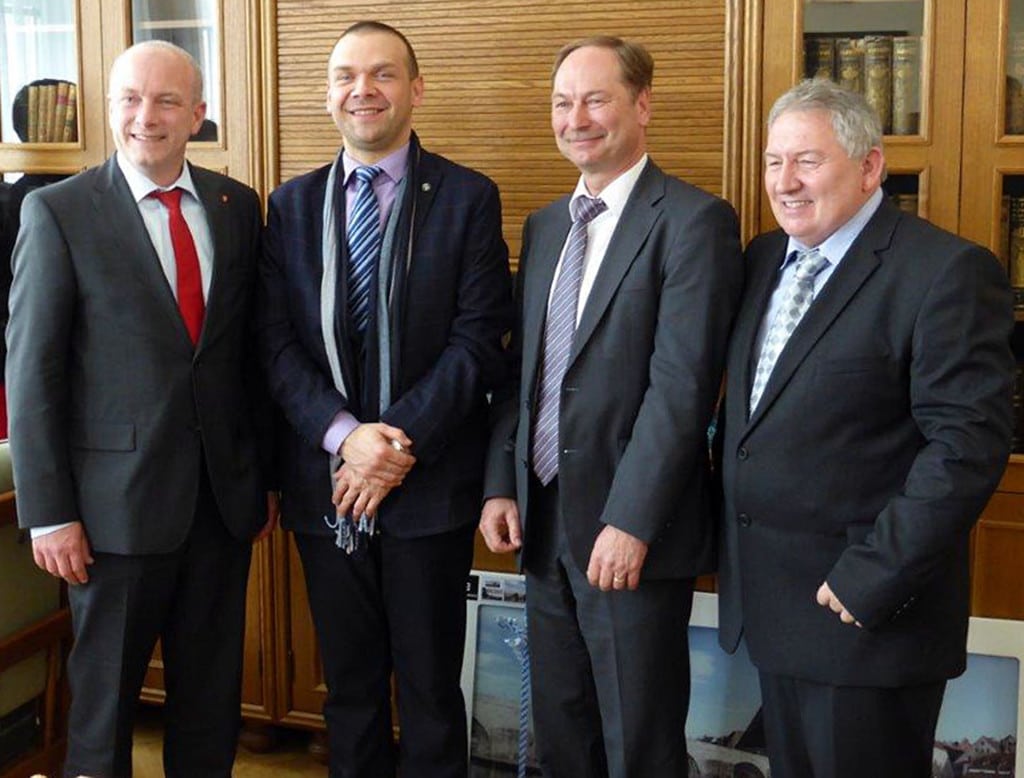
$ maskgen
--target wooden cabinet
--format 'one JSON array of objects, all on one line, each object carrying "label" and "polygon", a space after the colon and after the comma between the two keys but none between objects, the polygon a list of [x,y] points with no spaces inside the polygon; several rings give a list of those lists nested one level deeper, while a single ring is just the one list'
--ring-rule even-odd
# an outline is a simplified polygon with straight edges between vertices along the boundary
[{"label": "wooden cabinet", "polygon": [[[909,0],[836,2],[832,0],[765,0],[757,9],[763,22],[763,39],[748,36],[750,53],[763,63],[759,81],[753,82],[748,102],[760,120],[757,140],[763,149],[763,126],[773,100],[805,75],[805,35],[861,36],[871,34],[920,36],[920,121],[917,135],[887,135],[884,144],[890,180],[916,183],[919,214],[941,226],[991,248],[1006,264],[1013,279],[1007,220],[1010,195],[1020,195],[1024,214],[1024,118],[1024,96],[1020,79],[1024,74],[1024,3],[1019,0]],[[1024,556],[1024,455],[1014,454],[996,494],[982,516],[972,538],[972,607],[975,615],[1024,619],[1024,587],[1019,560]],[[744,171],[749,200],[757,201],[758,223],[743,222],[750,235],[775,226],[767,199],[762,192],[759,167],[750,164]],[[1014,343],[1019,345],[1017,359],[1024,363],[1024,334],[1019,314]],[[1024,265],[1015,283],[1022,288],[1018,296],[1024,301]],[[1018,404],[1024,382],[1018,381]]]}]

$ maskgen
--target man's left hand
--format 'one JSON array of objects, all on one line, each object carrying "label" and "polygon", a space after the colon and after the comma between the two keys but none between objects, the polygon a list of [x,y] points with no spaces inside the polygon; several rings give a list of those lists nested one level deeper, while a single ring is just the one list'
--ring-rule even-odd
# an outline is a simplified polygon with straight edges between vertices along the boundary
[{"label": "man's left hand", "polygon": [[588,582],[603,591],[628,589],[634,590],[638,587],[642,568],[648,549],[648,544],[632,535],[607,524],[596,539],[587,569]]},{"label": "man's left hand", "polygon": [[841,621],[846,624],[854,624],[858,627],[862,627],[861,623],[850,613],[838,598],[832,591],[827,582],[823,582],[817,591],[816,598],[818,604],[829,608],[838,615]]},{"label": "man's left hand", "polygon": [[335,486],[332,497],[332,501],[336,507],[336,515],[341,516],[352,515],[356,520],[364,514],[371,517],[376,515],[378,507],[390,491],[390,487],[374,479],[367,479],[346,462],[335,474]]}]

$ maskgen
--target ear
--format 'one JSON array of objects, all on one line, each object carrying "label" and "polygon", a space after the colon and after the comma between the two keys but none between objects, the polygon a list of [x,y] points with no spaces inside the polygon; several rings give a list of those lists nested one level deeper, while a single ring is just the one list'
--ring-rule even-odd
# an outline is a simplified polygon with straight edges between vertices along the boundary
[{"label": "ear", "polygon": [[424,82],[422,76],[418,76],[411,81],[412,97],[412,105],[415,107],[419,107],[422,102],[425,90]]},{"label": "ear", "polygon": [[861,164],[862,172],[862,189],[866,192],[873,192],[881,183],[882,174],[885,167],[885,162],[884,155],[880,147],[873,147],[864,158]]},{"label": "ear", "polygon": [[651,90],[648,88],[644,88],[638,94],[635,101],[638,111],[640,125],[646,128],[649,124],[651,117]]},{"label": "ear", "polygon": [[193,118],[192,135],[198,133],[201,126],[206,115],[207,105],[205,102],[198,102],[193,109]]}]

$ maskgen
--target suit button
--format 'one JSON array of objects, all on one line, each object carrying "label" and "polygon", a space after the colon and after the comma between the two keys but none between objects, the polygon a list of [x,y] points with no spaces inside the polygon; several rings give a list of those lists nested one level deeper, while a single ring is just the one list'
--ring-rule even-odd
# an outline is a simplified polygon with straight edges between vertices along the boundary
[{"label": "suit button", "polygon": [[748,450],[744,447],[740,447],[737,452],[737,456],[739,460],[743,461],[748,459],[749,454]]},{"label": "suit button", "polygon": [[738,514],[738,520],[739,524],[743,527],[749,527],[752,522],[750,516],[744,513]]}]

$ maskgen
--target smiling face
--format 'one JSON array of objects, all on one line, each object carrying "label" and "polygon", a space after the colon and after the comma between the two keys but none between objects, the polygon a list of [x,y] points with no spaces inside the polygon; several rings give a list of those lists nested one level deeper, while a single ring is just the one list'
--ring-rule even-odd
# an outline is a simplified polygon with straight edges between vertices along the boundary
[{"label": "smiling face", "polygon": [[136,168],[156,184],[167,187],[181,174],[188,138],[198,130],[205,116],[206,105],[199,98],[201,88],[196,82],[198,75],[186,58],[169,48],[134,46],[118,58],[111,72],[109,98],[109,123],[117,150]]},{"label": "smiling face", "polygon": [[644,88],[635,97],[623,80],[621,65],[614,51],[606,47],[584,46],[570,53],[559,66],[553,84],[551,122],[558,148],[564,156],[579,168],[592,195],[596,195],[608,184],[638,161],[646,150],[646,128],[650,119],[650,91]]},{"label": "smiling face", "polygon": [[344,139],[346,151],[360,162],[371,164],[397,150],[408,142],[411,134],[413,108],[421,104],[423,93],[422,77],[412,77],[407,49],[401,39],[390,33],[382,31],[360,31],[346,34],[336,44],[329,61],[326,105]]},{"label": "smiling face", "polygon": [[765,154],[765,187],[775,218],[786,233],[808,247],[816,247],[852,218],[880,185],[884,161],[881,149],[874,146],[863,159],[851,159],[835,135],[829,113],[824,110],[795,110],[780,114],[769,128]]}]

